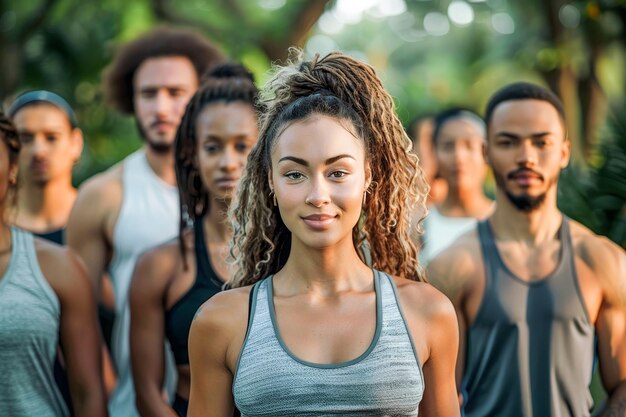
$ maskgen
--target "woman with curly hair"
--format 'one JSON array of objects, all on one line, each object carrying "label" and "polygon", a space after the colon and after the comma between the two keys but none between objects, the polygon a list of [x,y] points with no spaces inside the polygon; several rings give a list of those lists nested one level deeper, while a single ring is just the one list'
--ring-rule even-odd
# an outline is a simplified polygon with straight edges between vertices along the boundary
[{"label": "woman with curly hair", "polygon": [[[225,281],[231,277],[227,261],[231,231],[227,215],[228,208],[249,154],[258,137],[257,113],[258,92],[251,73],[240,64],[223,64],[210,71],[188,104],[177,133],[175,143],[175,167],[180,198],[180,230],[178,239],[161,245],[143,255],[136,266],[130,291],[131,323],[130,337],[132,366],[138,409],[142,416],[187,416],[190,377],[187,341],[191,322],[200,305],[221,290]],[[164,377],[164,340],[169,340],[177,367],[178,379],[175,399],[170,407],[161,394]],[[193,230],[188,230],[190,220],[193,224]]]},{"label": "woman with curly hair", "polygon": [[[447,298],[425,282],[418,265],[416,248],[408,234],[415,204],[424,205],[427,189],[409,140],[395,112],[393,101],[370,66],[337,52],[321,58],[297,62],[278,70],[266,88],[259,142],[251,152],[232,213],[234,228],[232,250],[235,257],[236,273],[230,284],[237,288],[217,295],[202,307],[192,325],[189,342],[191,385],[189,417],[231,416],[235,405],[243,416],[318,416],[339,415],[384,416],[452,416],[460,415],[454,377],[458,332],[454,310]],[[371,268],[365,261],[366,251],[371,259]]]}]

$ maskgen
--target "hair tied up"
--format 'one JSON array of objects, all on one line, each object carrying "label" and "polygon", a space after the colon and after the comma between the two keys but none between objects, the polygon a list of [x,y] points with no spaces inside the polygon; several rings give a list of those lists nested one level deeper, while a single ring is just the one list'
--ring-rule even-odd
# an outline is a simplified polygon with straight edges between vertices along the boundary
[{"label": "hair tied up", "polygon": [[225,63],[219,64],[213,67],[203,75],[202,82],[206,81],[211,78],[225,79],[230,78],[243,78],[255,82],[254,76],[247,68],[240,64],[231,62],[227,62]]}]

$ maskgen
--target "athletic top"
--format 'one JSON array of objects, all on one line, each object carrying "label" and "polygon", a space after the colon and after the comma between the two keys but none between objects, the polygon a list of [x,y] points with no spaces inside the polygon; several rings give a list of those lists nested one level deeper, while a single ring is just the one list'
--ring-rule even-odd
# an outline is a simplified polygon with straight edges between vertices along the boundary
[{"label": "athletic top", "polygon": [[368,349],[358,357],[349,361],[333,364],[322,364],[312,363],[295,357],[284,343],[277,329],[272,290],[273,275],[254,285],[249,325],[239,358],[233,384],[234,401],[242,417],[255,416],[322,416],[345,415],[372,416],[416,416],[423,393],[424,385],[422,370],[397,299],[395,285],[389,275],[374,270],[374,284],[376,295],[376,328],[374,337]]},{"label": "athletic top", "polygon": [[3,417],[68,417],[69,413],[64,400],[59,391],[53,375],[53,365],[57,352],[61,312],[58,298],[41,271],[37,258],[32,234],[16,228],[11,228],[12,249],[11,257],[6,271],[0,281],[0,412]]},{"label": "athletic top", "polygon": [[[118,376],[118,383],[109,402],[109,412],[112,417],[138,417],[135,405],[135,399],[130,360],[129,332],[130,320],[130,311],[128,301],[130,282],[137,258],[145,251],[175,237],[178,233],[179,205],[177,188],[166,183],[159,178],[150,167],[142,149],[125,158],[122,181],[123,187],[123,198],[118,220],[114,228],[113,241],[114,254],[109,269],[115,295],[116,315],[112,338],[112,357]],[[169,372],[165,376],[171,393],[174,388],[171,372],[174,368],[170,357]]]},{"label": "athletic top", "polygon": [[194,225],[194,231],[196,266],[196,278],[194,283],[187,293],[180,298],[165,314],[165,323],[166,335],[170,343],[174,356],[177,365],[189,365],[188,348],[188,337],[192,321],[198,309],[203,303],[214,295],[221,291],[223,283],[212,267],[208,255],[208,251],[204,236],[203,220],[199,219]]},{"label": "athletic top", "polygon": [[39,233],[32,233],[36,236],[41,238],[55,243],[61,245],[65,245],[65,227],[56,229],[50,231]]},{"label": "athletic top", "polygon": [[592,402],[588,387],[591,381],[594,356],[594,327],[589,318],[580,290],[575,266],[568,219],[564,217],[559,233],[561,246],[558,264],[555,270],[543,279],[529,283],[522,280],[510,271],[501,258],[490,226],[487,221],[479,222],[478,229],[486,274],[484,296],[475,321],[468,330],[466,360],[462,390],[465,400],[464,415],[468,417],[498,416],[517,417],[576,417],[589,416]]},{"label": "athletic top", "polygon": [[420,263],[426,264],[438,254],[449,246],[464,233],[476,227],[477,219],[470,217],[451,217],[442,215],[433,205],[429,210],[424,222],[423,246],[420,252]]}]

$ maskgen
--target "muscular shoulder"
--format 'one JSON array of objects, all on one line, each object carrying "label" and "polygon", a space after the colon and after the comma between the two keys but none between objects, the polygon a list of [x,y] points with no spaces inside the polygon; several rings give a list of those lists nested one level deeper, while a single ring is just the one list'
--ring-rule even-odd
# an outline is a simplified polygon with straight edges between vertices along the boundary
[{"label": "muscular shoulder", "polygon": [[441,319],[446,321],[446,317],[454,317],[455,313],[454,309],[449,299],[441,292],[432,285],[427,283],[411,281],[404,278],[394,277],[394,279],[404,311],[409,315],[423,317],[429,321]]},{"label": "muscular shoulder", "polygon": [[86,205],[96,208],[103,203],[107,203],[119,195],[121,198],[122,186],[122,179],[123,165],[120,163],[103,172],[92,177],[84,182],[79,189],[77,200],[77,204]]},{"label": "muscular shoulder", "polygon": [[252,286],[248,286],[221,292],[212,297],[199,308],[193,321],[191,330],[194,334],[196,343],[213,345],[217,343],[221,346],[227,360],[231,364],[235,363],[245,335],[248,321],[248,309],[250,293]]},{"label": "muscular shoulder", "polygon": [[574,221],[570,221],[572,240],[576,257],[587,265],[592,272],[593,276],[600,282],[609,298],[623,306],[626,306],[626,252],[616,244],[605,237],[597,235],[584,226],[579,223]]},{"label": "muscular shoulder", "polygon": [[78,256],[70,249],[64,246],[61,246],[43,239],[35,238],[35,249],[40,268],[44,276],[57,295],[61,299],[74,293],[79,293],[90,290],[91,288],[87,278],[85,266]]},{"label": "muscular shoulder", "polygon": [[427,267],[427,278],[433,285],[453,300],[461,296],[467,288],[471,287],[475,281],[483,276],[482,255],[477,230],[473,229],[465,233],[461,236],[449,247],[443,251],[430,261]]}]

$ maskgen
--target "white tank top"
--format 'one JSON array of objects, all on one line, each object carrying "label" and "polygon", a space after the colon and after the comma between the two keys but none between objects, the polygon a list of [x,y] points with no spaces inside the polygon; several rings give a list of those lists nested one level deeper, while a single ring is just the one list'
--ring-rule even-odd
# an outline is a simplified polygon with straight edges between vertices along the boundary
[{"label": "white tank top", "polygon": [[477,219],[470,217],[450,217],[442,215],[433,205],[429,210],[424,222],[423,248],[420,252],[420,263],[425,265],[438,254],[449,246],[464,233],[476,227],[477,223]]},{"label": "white tank top", "polygon": [[[138,257],[148,249],[174,238],[178,232],[179,210],[179,200],[177,188],[166,183],[159,178],[150,167],[143,150],[139,150],[126,158],[123,164],[123,198],[119,216],[114,229],[113,238],[114,255],[109,267],[109,271],[115,292],[116,316],[112,338],[112,356],[118,375],[118,384],[109,402],[109,412],[111,416],[122,417],[139,417],[135,405],[135,398],[130,360],[129,330],[130,322],[130,311],[128,301],[128,294],[133,271]],[[173,382],[170,371],[167,385],[173,393]],[[176,369],[169,365],[167,369]]]}]

